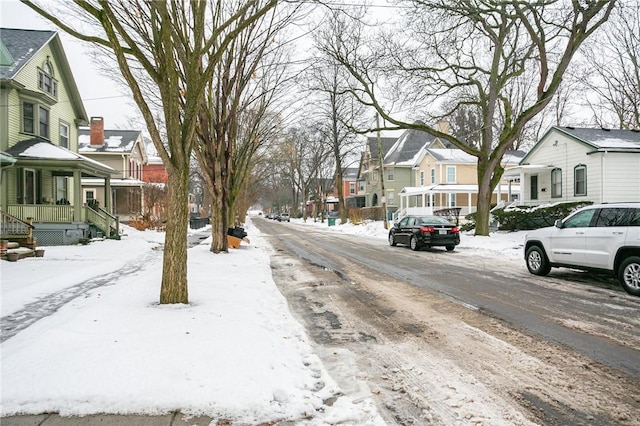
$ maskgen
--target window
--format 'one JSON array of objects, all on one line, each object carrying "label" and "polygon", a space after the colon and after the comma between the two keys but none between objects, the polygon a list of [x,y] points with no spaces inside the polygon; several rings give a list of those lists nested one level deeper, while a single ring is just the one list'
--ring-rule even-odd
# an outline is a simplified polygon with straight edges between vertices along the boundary
[{"label": "window", "polygon": [[425,172],[421,170],[419,176],[420,186],[424,186],[425,184]]},{"label": "window", "polygon": [[65,204],[68,199],[67,184],[67,178],[63,176],[56,176],[55,181],[55,188],[56,196],[55,194],[56,203]]},{"label": "window", "polygon": [[574,196],[583,196],[587,195],[586,180],[586,165],[579,165],[574,168]]},{"label": "window", "polygon": [[395,195],[393,191],[391,191],[387,193],[387,204],[390,205],[394,205],[394,201]]},{"label": "window", "polygon": [[353,195],[354,194],[356,193],[356,186],[355,182],[349,182],[349,194]]},{"label": "window", "polygon": [[23,129],[22,129],[24,133],[35,134],[35,130],[34,126],[35,120],[35,106],[33,102],[23,101],[22,106]]},{"label": "window", "polygon": [[394,170],[395,169],[391,168],[387,170],[387,180],[389,181],[393,181],[394,179]]},{"label": "window", "polygon": [[530,199],[533,200],[537,200],[538,198],[538,176],[533,174],[530,178]]},{"label": "window", "polygon": [[360,180],[359,183],[359,190],[360,192],[364,191],[365,184],[364,180]]},{"label": "window", "polygon": [[436,172],[435,168],[432,168],[430,172],[430,182],[431,184],[435,184],[436,182]]},{"label": "window", "polygon": [[577,213],[566,220],[563,224],[563,228],[569,228],[588,227],[590,224],[595,213],[596,209],[589,209]]},{"label": "window", "polygon": [[446,182],[449,183],[456,183],[456,167],[454,166],[447,166],[446,169]]},{"label": "window", "polygon": [[49,139],[49,110],[42,106],[39,106],[39,136]]},{"label": "window", "polygon": [[36,171],[32,169],[24,169],[24,179],[23,183],[24,193],[24,204],[36,204],[37,196],[37,178]]},{"label": "window", "polygon": [[378,178],[378,174],[377,171],[374,171],[372,174],[372,178],[370,179],[374,182],[377,182]]},{"label": "window", "polygon": [[628,226],[634,209],[624,208],[604,208],[601,209],[595,224],[596,227],[605,227]]},{"label": "window", "polygon": [[38,69],[38,86],[40,90],[45,92],[54,97],[57,97],[57,81],[53,77],[53,68],[50,63],[48,57],[44,65],[44,69]]},{"label": "window", "polygon": [[95,194],[94,190],[84,190],[84,202],[87,204],[95,199]]},{"label": "window", "polygon": [[454,193],[447,193],[447,207],[455,207],[456,205],[456,194]]},{"label": "window", "polygon": [[69,148],[69,125],[63,122],[60,122],[59,129],[60,139],[59,144],[60,146],[65,148]]},{"label": "window", "polygon": [[562,197],[562,170],[558,168],[551,170],[551,195],[553,198]]}]

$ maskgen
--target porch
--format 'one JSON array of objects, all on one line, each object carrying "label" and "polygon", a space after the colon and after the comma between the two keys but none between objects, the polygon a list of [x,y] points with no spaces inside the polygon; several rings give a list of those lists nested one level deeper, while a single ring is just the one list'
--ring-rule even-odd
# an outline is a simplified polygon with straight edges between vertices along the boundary
[{"label": "porch", "polygon": [[[72,205],[17,205],[13,204],[7,206],[7,211],[1,214],[2,221],[0,225],[2,238],[13,240],[22,237],[28,228],[18,225],[27,223],[32,227],[31,232],[38,245],[53,245],[76,244],[82,240],[100,235],[111,238],[119,238],[120,233],[118,217],[113,215],[101,208],[91,208],[85,205],[78,209]],[[28,217],[27,221],[19,220]]]},{"label": "porch", "polygon": [[[434,215],[434,212],[445,209],[460,208],[459,216],[463,218],[467,215],[476,211],[478,189],[478,185],[437,184],[435,185],[420,187],[406,187],[400,192],[399,197],[400,202],[397,211],[393,213],[392,220],[396,221],[407,215]],[[508,184],[506,188],[503,188],[504,184],[500,184],[494,189],[493,193],[496,203],[501,201],[512,200],[515,195],[519,193],[519,185]]]}]

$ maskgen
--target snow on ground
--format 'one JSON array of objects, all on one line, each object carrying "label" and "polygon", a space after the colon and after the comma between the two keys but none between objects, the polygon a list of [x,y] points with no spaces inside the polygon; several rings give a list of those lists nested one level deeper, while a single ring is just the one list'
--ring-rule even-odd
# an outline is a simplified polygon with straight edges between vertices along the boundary
[{"label": "snow on ground", "polygon": [[[122,241],[104,240],[81,246],[46,247],[45,257],[0,262],[2,334],[1,351],[1,416],[50,412],[66,415],[87,415],[97,413],[134,414],[158,414],[176,411],[251,424],[278,419],[295,420],[297,424],[384,424],[371,398],[344,396],[315,353],[302,326],[293,317],[272,278],[266,242],[249,220],[246,227],[252,242],[226,254],[212,255],[208,239],[188,251],[189,305],[159,305],[163,233],[127,228]],[[521,259],[523,232],[479,237],[464,235],[458,252],[476,256],[499,254]],[[307,221],[305,225],[323,227],[328,231],[383,238],[388,236],[380,221],[356,226],[349,224],[328,227],[326,223]],[[20,331],[9,332],[13,325],[28,317],[43,317]]]}]

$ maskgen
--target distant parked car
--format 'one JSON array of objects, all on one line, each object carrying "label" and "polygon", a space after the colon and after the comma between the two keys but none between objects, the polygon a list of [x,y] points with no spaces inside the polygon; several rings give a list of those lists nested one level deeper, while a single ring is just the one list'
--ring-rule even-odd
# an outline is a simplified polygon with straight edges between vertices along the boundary
[{"label": "distant parked car", "polygon": [[283,221],[290,222],[290,214],[288,213],[281,213],[278,220],[282,222]]},{"label": "distant parked car", "polygon": [[610,273],[617,277],[625,291],[633,295],[640,296],[640,203],[612,203],[587,206],[576,211],[563,220],[557,220],[555,226],[543,228],[529,232],[525,237],[524,255],[527,267],[531,274],[546,276],[553,267],[567,267],[583,270],[590,270]]},{"label": "distant parked car", "polygon": [[460,232],[458,227],[442,217],[436,216],[405,216],[391,228],[388,237],[389,244],[392,246],[399,244],[407,245],[413,250],[418,250],[423,247],[444,246],[447,251],[453,251],[460,242]]}]

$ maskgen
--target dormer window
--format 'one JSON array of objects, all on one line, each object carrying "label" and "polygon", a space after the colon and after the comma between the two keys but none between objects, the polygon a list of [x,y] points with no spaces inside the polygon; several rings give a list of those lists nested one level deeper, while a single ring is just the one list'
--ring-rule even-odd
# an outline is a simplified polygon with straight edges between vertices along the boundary
[{"label": "dormer window", "polygon": [[55,98],[57,98],[57,82],[54,77],[53,67],[50,62],[48,56],[42,69],[38,68],[38,87],[41,91],[45,92]]}]

